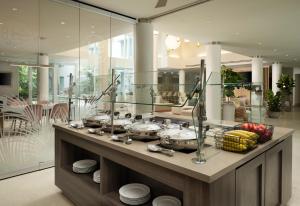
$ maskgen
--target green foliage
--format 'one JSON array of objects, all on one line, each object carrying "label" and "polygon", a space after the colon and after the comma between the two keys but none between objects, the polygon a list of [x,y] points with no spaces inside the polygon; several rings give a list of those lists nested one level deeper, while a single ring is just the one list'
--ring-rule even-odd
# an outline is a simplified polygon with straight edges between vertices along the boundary
[{"label": "green foliage", "polygon": [[280,112],[281,110],[281,93],[279,92],[277,92],[275,96],[272,90],[268,90],[267,93],[267,97],[266,95],[268,110],[272,112]]},{"label": "green foliage", "polygon": [[80,86],[80,93],[83,94],[93,94],[94,90],[94,81],[93,68],[91,66],[87,66],[89,67],[82,68],[82,73],[83,71],[84,77],[82,81],[81,79]]},{"label": "green foliage", "polygon": [[277,87],[283,92],[287,94],[292,94],[292,90],[294,86],[295,88],[295,82],[293,78],[288,75],[284,74],[282,74],[278,82],[277,83]]},{"label": "green foliage", "polygon": [[227,97],[234,97],[234,89],[239,86],[238,84],[242,82],[242,78],[241,77],[238,73],[233,71],[232,69],[227,67],[223,65],[222,64],[221,71],[221,75],[224,82],[224,95]]},{"label": "green foliage", "polygon": [[[19,68],[18,66],[19,78],[19,96],[24,99],[27,99],[29,96],[29,85],[28,68],[29,70],[28,66],[20,66]],[[36,91],[37,89],[37,73],[38,72],[34,71],[32,73],[32,91]]]}]

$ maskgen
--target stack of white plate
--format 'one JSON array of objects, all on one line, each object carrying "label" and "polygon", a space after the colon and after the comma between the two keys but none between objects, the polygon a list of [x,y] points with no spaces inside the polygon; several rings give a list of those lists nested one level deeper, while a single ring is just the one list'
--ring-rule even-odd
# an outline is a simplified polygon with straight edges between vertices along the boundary
[{"label": "stack of white plate", "polygon": [[94,160],[87,159],[83,160],[80,160],[73,163],[73,172],[78,173],[89,173],[95,170],[97,165],[97,162]]},{"label": "stack of white plate", "polygon": [[150,190],[151,189],[147,186],[143,184],[135,183],[131,183],[133,184],[128,184],[123,186],[119,189],[119,193],[121,202],[122,202],[129,205],[140,205],[145,203],[148,202],[151,197]]},{"label": "stack of white plate", "polygon": [[93,181],[97,183],[100,183],[100,170],[96,170],[93,174]]},{"label": "stack of white plate", "polygon": [[178,198],[171,196],[160,196],[156,198],[155,198],[152,203],[152,206],[181,206],[181,202]]}]

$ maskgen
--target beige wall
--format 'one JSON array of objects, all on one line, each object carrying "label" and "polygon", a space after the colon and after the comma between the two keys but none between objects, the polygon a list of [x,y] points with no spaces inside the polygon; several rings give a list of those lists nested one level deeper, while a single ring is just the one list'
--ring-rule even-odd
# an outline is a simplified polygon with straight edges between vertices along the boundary
[{"label": "beige wall", "polygon": [[0,96],[2,95],[13,96],[17,96],[18,94],[18,89],[19,83],[18,85],[19,79],[18,72],[16,67],[12,67],[11,68],[10,63],[6,62],[0,62],[0,72],[11,72],[12,74],[12,85],[10,86],[0,86]]}]

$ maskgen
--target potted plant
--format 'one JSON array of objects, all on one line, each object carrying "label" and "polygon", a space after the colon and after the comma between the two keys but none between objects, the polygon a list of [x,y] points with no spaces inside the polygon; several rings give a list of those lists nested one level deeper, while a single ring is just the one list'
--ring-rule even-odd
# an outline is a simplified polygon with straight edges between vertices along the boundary
[{"label": "potted plant", "polygon": [[227,67],[223,65],[221,68],[221,74],[222,80],[224,87],[224,93],[223,93],[226,100],[223,105],[223,119],[226,120],[234,121],[235,119],[235,106],[233,102],[229,100],[233,97],[235,97],[234,93],[234,89],[237,87],[239,87],[239,82],[240,84],[242,79],[239,74],[235,72],[230,68]]},{"label": "potted plant", "polygon": [[291,111],[292,103],[292,91],[295,86],[295,82],[293,78],[288,75],[284,74],[282,74],[278,82],[277,83],[277,87],[280,89],[282,98],[280,99],[282,100],[282,104],[284,111],[288,111],[289,112]]},{"label": "potted plant", "polygon": [[267,111],[268,117],[273,118],[278,118],[280,116],[281,108],[281,92],[277,92],[274,96],[274,94],[272,90],[268,90],[266,97],[267,103]]}]

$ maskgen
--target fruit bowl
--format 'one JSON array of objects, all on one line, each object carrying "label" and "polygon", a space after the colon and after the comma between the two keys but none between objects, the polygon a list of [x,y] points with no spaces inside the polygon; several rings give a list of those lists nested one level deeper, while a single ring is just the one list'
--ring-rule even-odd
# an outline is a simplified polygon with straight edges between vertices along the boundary
[{"label": "fruit bowl", "polygon": [[248,131],[253,132],[259,135],[258,142],[259,143],[264,143],[272,139],[274,128],[272,125],[263,124],[255,123],[242,123],[244,124],[237,125],[235,128]]}]

